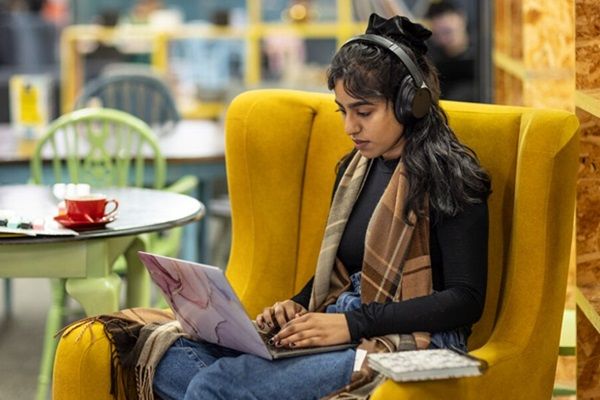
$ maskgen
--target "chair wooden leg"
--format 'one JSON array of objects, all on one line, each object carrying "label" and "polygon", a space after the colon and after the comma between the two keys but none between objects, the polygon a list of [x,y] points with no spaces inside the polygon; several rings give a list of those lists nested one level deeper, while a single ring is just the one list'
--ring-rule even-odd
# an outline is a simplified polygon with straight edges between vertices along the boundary
[{"label": "chair wooden leg", "polygon": [[50,308],[47,315],[42,355],[40,365],[40,372],[38,378],[38,382],[36,400],[46,400],[47,394],[52,377],[53,361],[58,339],[55,336],[63,325],[63,319],[65,315],[66,300],[65,283],[66,279],[53,279],[51,282],[51,292],[52,300]]},{"label": "chair wooden leg", "polygon": [[6,317],[10,317],[12,313],[12,282],[10,278],[5,278],[4,281],[4,305],[5,315]]}]

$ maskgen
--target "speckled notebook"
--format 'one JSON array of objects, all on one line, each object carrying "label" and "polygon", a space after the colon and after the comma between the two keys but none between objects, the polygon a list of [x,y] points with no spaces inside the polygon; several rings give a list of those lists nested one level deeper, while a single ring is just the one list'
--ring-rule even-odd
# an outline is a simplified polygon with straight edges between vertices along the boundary
[{"label": "speckled notebook", "polygon": [[449,349],[430,349],[426,350],[404,351],[401,352],[369,354],[368,358],[369,366],[373,369],[380,372],[387,377],[399,382],[440,379],[464,377],[481,375],[486,366],[485,362]]}]

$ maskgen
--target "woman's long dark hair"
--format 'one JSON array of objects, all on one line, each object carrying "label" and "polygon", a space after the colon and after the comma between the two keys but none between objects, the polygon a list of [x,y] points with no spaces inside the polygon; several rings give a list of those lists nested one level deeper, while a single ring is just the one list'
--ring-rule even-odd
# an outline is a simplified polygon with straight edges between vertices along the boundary
[{"label": "woman's long dark hair", "polygon": [[[418,215],[424,215],[423,205],[425,198],[429,195],[429,205],[441,215],[455,216],[468,205],[481,202],[490,192],[490,177],[480,165],[475,153],[468,147],[460,143],[449,126],[446,114],[440,107],[438,101],[440,92],[437,72],[429,60],[420,54],[417,58],[409,47],[396,41],[418,65],[428,86],[432,92],[433,102],[426,116],[418,120],[410,116],[409,112],[402,112],[402,121],[406,142],[402,157],[408,176],[409,186],[404,214],[404,220],[408,221],[409,212],[413,211]],[[400,89],[401,108],[408,110],[415,87],[414,81],[400,60],[388,50],[372,45],[355,42],[344,46],[335,54],[327,73],[329,90],[333,90],[337,81],[342,80],[347,93],[353,97],[361,99],[383,98],[395,107],[396,94]]]}]

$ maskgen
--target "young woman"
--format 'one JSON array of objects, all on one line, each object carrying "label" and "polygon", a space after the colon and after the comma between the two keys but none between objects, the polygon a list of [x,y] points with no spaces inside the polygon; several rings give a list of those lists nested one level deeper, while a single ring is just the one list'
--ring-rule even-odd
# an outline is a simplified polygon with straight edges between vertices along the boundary
[{"label": "young woman", "polygon": [[[355,143],[355,149],[340,162],[334,196],[315,275],[298,295],[265,309],[255,320],[260,327],[277,332],[273,340],[277,346],[301,348],[354,342],[373,351],[389,351],[456,346],[465,350],[471,325],[480,318],[484,304],[487,272],[487,197],[490,191],[490,180],[471,150],[460,144],[448,126],[445,114],[438,105],[439,87],[435,70],[425,56],[429,31],[403,17],[387,19],[372,15],[365,35],[350,40],[335,55],[328,72],[328,86],[334,93],[346,132]],[[352,374],[356,351],[352,349],[272,361],[209,344],[178,339],[159,363],[154,380],[154,390],[162,399],[313,399],[367,383],[370,375]]]}]

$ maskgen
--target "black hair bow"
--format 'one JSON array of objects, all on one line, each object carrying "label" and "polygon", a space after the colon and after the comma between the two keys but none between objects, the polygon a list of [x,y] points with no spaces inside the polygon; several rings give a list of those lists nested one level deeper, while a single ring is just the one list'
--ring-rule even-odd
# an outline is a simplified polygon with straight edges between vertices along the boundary
[{"label": "black hair bow", "polygon": [[422,55],[426,54],[428,49],[425,41],[431,36],[432,32],[420,24],[414,23],[404,16],[396,16],[386,19],[374,13],[369,18],[367,29],[365,33],[385,36],[393,40],[401,42],[408,46],[416,52]]}]

